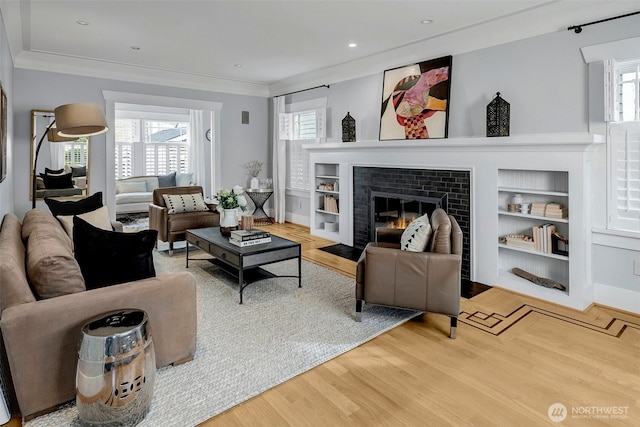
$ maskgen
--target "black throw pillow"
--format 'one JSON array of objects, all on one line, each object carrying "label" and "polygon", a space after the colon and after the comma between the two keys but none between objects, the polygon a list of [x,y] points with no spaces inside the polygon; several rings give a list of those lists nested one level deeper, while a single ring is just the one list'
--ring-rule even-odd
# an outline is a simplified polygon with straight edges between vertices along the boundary
[{"label": "black throw pillow", "polygon": [[64,174],[64,168],[57,170],[53,170],[46,167],[45,168],[45,174],[48,175],[60,175]]},{"label": "black throw pillow", "polygon": [[81,177],[86,176],[86,166],[81,166],[77,167],[71,166],[72,173],[72,177]]},{"label": "black throw pillow", "polygon": [[72,172],[68,172],[70,173],[59,175],[55,175],[41,174],[46,189],[60,189],[73,188]]},{"label": "black throw pillow", "polygon": [[172,173],[165,175],[159,175],[158,177],[159,187],[162,188],[171,187],[175,187],[176,185],[176,172],[172,172]]},{"label": "black throw pillow", "polygon": [[72,215],[78,215],[93,211],[103,206],[102,197],[102,192],[97,192],[92,195],[82,199],[66,201],[61,201],[49,198],[45,198],[44,200],[53,215],[57,217],[61,215],[65,216]]},{"label": "black throw pillow", "polygon": [[147,278],[156,276],[152,254],[157,238],[157,230],[146,230],[135,233],[123,233],[103,230],[95,227],[79,217],[74,217],[73,239],[74,243],[75,256],[85,280],[85,285],[88,290]]}]

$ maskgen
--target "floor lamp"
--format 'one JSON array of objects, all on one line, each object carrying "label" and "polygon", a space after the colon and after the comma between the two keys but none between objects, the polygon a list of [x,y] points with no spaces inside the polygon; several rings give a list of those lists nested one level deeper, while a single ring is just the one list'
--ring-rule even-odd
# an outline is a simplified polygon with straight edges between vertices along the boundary
[{"label": "floor lamp", "polygon": [[48,137],[49,142],[55,142],[55,143],[75,140],[80,137],[84,137],[96,135],[106,132],[108,127],[104,113],[100,107],[96,104],[90,103],[74,103],[60,106],[54,109],[54,119],[46,129],[39,141],[35,152],[32,176],[32,208],[36,208],[37,176],[37,164],[39,152],[45,137]]}]

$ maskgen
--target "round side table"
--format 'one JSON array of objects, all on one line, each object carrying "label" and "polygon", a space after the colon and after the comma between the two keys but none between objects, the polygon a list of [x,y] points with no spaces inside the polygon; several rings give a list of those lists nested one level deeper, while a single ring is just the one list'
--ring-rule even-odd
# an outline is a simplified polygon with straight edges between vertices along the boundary
[{"label": "round side table", "polygon": [[269,224],[273,224],[273,220],[266,214],[263,207],[266,201],[270,198],[273,193],[273,189],[246,189],[245,192],[255,205],[255,209],[253,213],[254,220],[257,222],[261,222],[263,221]]},{"label": "round side table", "polygon": [[82,423],[94,426],[135,425],[144,418],[150,407],[156,372],[155,353],[147,313],[141,310],[125,309],[102,314],[89,320],[83,327],[76,377],[76,402],[79,418]]}]

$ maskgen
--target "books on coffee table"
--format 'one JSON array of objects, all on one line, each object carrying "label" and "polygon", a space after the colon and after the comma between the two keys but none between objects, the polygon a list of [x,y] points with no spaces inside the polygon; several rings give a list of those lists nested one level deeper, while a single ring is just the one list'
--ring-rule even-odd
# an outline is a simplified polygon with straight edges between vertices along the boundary
[{"label": "books on coffee table", "polygon": [[259,238],[248,240],[243,241],[237,240],[233,238],[229,238],[230,243],[240,247],[244,247],[267,243],[271,242],[271,237],[269,236],[270,237]]},{"label": "books on coffee table", "polygon": [[260,239],[269,238],[271,237],[270,233],[263,230],[257,229],[253,229],[251,230],[232,230],[230,237],[237,241],[246,241]]},{"label": "books on coffee table", "polygon": [[263,230],[257,229],[253,229],[251,230],[232,230],[230,235],[229,242],[237,246],[244,247],[261,244],[267,243],[271,242],[271,237],[270,233]]}]

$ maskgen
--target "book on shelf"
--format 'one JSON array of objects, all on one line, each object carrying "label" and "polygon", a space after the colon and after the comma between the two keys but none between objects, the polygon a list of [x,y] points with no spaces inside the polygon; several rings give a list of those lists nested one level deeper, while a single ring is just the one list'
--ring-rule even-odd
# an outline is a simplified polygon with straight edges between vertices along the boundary
[{"label": "book on shelf", "polygon": [[271,242],[271,237],[264,237],[266,238],[261,238],[250,240],[241,241],[233,238],[229,238],[230,243],[240,247],[244,247],[267,243]]},{"label": "book on shelf", "polygon": [[530,214],[536,216],[545,216],[546,203],[545,203],[536,202],[531,204],[531,209]]},{"label": "book on shelf", "polygon": [[323,204],[324,208],[325,211],[334,213],[338,213],[338,200],[333,196],[329,195],[325,195]]},{"label": "book on shelf", "polygon": [[548,203],[546,207],[544,216],[553,218],[557,218],[561,219],[567,217],[567,210],[565,206],[561,204],[555,203]]},{"label": "book on shelf", "polygon": [[238,241],[245,241],[266,238],[271,236],[269,232],[263,230],[257,229],[250,230],[231,230],[231,238]]}]

